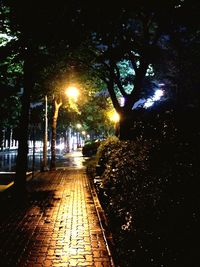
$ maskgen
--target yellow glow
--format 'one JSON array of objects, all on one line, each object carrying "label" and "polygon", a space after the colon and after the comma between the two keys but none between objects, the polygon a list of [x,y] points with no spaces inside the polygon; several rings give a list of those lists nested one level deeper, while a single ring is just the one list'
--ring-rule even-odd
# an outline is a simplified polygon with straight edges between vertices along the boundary
[{"label": "yellow glow", "polygon": [[116,123],[119,122],[120,118],[119,114],[115,111],[109,114],[109,116],[110,120]]},{"label": "yellow glow", "polygon": [[81,124],[78,123],[77,126],[78,130],[79,129],[82,127]]},{"label": "yellow glow", "polygon": [[85,135],[87,133],[84,131],[82,131],[82,135]]},{"label": "yellow glow", "polygon": [[75,100],[73,101],[77,101],[79,94],[79,93],[78,89],[74,86],[69,86],[66,90],[65,94],[66,92],[66,94],[69,98]]}]

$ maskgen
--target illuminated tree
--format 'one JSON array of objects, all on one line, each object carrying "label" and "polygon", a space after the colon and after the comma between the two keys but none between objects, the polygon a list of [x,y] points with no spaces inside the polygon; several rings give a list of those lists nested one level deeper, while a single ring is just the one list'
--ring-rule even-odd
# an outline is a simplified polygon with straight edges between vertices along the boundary
[{"label": "illuminated tree", "polygon": [[[122,8],[118,5],[109,5],[105,11],[101,2],[101,7],[95,4],[88,16],[88,21],[93,24],[93,31],[92,38],[97,50],[91,49],[97,58],[96,64],[93,63],[92,67],[99,71],[102,78],[107,85],[112,101],[114,107],[120,115],[120,139],[132,139],[131,129],[135,118],[139,112],[133,109],[134,104],[141,98],[146,96],[151,85],[151,77],[147,74],[149,70],[160,66],[159,73],[163,77],[165,82],[169,82],[171,77],[167,74],[171,73],[170,60],[174,55],[172,45],[175,35],[178,39],[179,32],[185,27],[195,26],[197,21],[193,20],[189,23],[187,17],[191,18],[193,13],[197,14],[196,6],[186,1],[170,1],[162,1],[162,4],[157,1],[137,1],[130,4],[125,1]],[[125,98],[124,106],[120,106],[119,93]],[[127,65],[125,77],[123,69]],[[154,79],[158,78],[158,73],[156,71]],[[157,83],[163,83],[163,80],[157,80]],[[165,85],[169,90],[170,83]],[[103,21],[99,18],[103,16]],[[161,58],[163,61],[161,65]]]},{"label": "illuminated tree", "polygon": [[[76,20],[77,14],[77,9],[70,2],[64,3],[55,6],[55,2],[50,2],[44,1],[38,5],[38,3],[34,1],[25,2],[23,1],[13,2],[15,1],[5,0],[0,6],[2,11],[1,18],[1,24],[3,32],[7,33],[8,27],[11,35],[16,37],[15,44],[15,51],[17,50],[22,63],[22,82],[23,92],[21,100],[22,100],[22,107],[19,125],[20,129],[23,129],[19,137],[19,147],[18,151],[15,184],[16,192],[19,192],[19,198],[23,196],[25,191],[25,186],[27,166],[28,142],[28,135],[29,115],[31,96],[37,84],[38,78],[37,76],[41,67],[37,65],[41,62],[41,54],[43,57],[42,64],[49,62],[48,58],[49,56],[48,52],[53,48],[57,47],[55,56],[59,55],[59,49],[58,47],[64,43],[64,48],[78,45],[77,44],[83,36],[80,29],[83,26]],[[9,43],[6,47],[10,50],[14,49]],[[73,36],[71,33],[73,28]]]},{"label": "illuminated tree", "polygon": [[104,138],[110,135],[114,135],[114,129],[109,117],[109,111],[113,109],[111,102],[108,96],[109,95],[104,95],[100,93],[99,94],[93,95],[84,105],[80,107],[81,114],[80,116],[80,120],[84,126],[84,129],[89,133],[91,137],[96,138]]}]

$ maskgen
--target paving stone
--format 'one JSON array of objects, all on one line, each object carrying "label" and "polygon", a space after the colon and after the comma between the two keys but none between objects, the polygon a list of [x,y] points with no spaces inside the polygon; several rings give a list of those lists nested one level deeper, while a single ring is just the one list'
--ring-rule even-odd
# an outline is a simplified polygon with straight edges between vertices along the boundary
[{"label": "paving stone", "polygon": [[104,267],[102,262],[95,262],[94,265],[96,267]]},{"label": "paving stone", "polygon": [[[85,266],[108,267],[112,266],[98,219],[89,186],[89,181],[83,170],[60,170],[53,172],[40,173],[36,178],[29,181],[27,186],[29,194],[28,203],[19,208],[10,201],[11,208],[9,213],[0,214],[0,266],[36,267],[77,266]],[[13,266],[13,262],[18,263]]]},{"label": "paving stone", "polygon": [[44,266],[47,267],[48,267],[52,266],[52,261],[50,260],[45,260],[43,263]]}]

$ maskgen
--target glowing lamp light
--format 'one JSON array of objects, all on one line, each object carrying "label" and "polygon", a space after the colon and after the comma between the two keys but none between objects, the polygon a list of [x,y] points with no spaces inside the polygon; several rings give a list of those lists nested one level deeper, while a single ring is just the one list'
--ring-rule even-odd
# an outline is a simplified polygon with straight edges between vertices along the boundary
[{"label": "glowing lamp light", "polygon": [[69,86],[66,90],[66,92],[65,92],[67,96],[75,101],[77,101],[79,95],[79,91],[78,90],[75,86]]},{"label": "glowing lamp light", "polygon": [[78,123],[77,126],[78,130],[79,129],[82,127],[80,123]]},{"label": "glowing lamp light", "polygon": [[119,114],[116,112],[112,113],[110,116],[110,120],[116,123],[119,122],[120,118]]}]

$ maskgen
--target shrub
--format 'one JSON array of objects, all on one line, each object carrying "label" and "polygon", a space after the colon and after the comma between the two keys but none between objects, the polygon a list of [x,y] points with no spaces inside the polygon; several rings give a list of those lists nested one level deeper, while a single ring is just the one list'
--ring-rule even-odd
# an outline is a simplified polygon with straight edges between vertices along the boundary
[{"label": "shrub", "polygon": [[95,156],[91,157],[86,161],[86,170],[87,174],[90,178],[94,179],[96,174],[96,170],[97,160]]},{"label": "shrub", "polygon": [[103,173],[106,167],[106,165],[110,156],[110,155],[115,148],[117,148],[120,143],[118,138],[116,136],[113,136],[109,137],[101,143],[99,147],[98,148],[96,158],[97,158],[97,162],[101,169],[101,173]]},{"label": "shrub", "polygon": [[94,141],[86,143],[82,149],[82,152],[83,156],[89,157],[95,155],[97,152],[97,150],[100,144],[100,141]]},{"label": "shrub", "polygon": [[199,207],[199,181],[200,171],[198,163],[199,159],[199,147],[190,142],[177,141],[175,137],[173,140],[169,139],[164,142],[143,140],[127,141],[105,142],[99,153],[99,159],[104,167],[104,171],[101,177],[102,183],[99,190],[101,202],[108,216],[116,247],[116,255],[120,266],[140,267],[161,266],[173,267],[182,266],[189,266],[196,267],[195,263],[198,261],[198,240],[197,236],[199,221],[198,217]]}]

